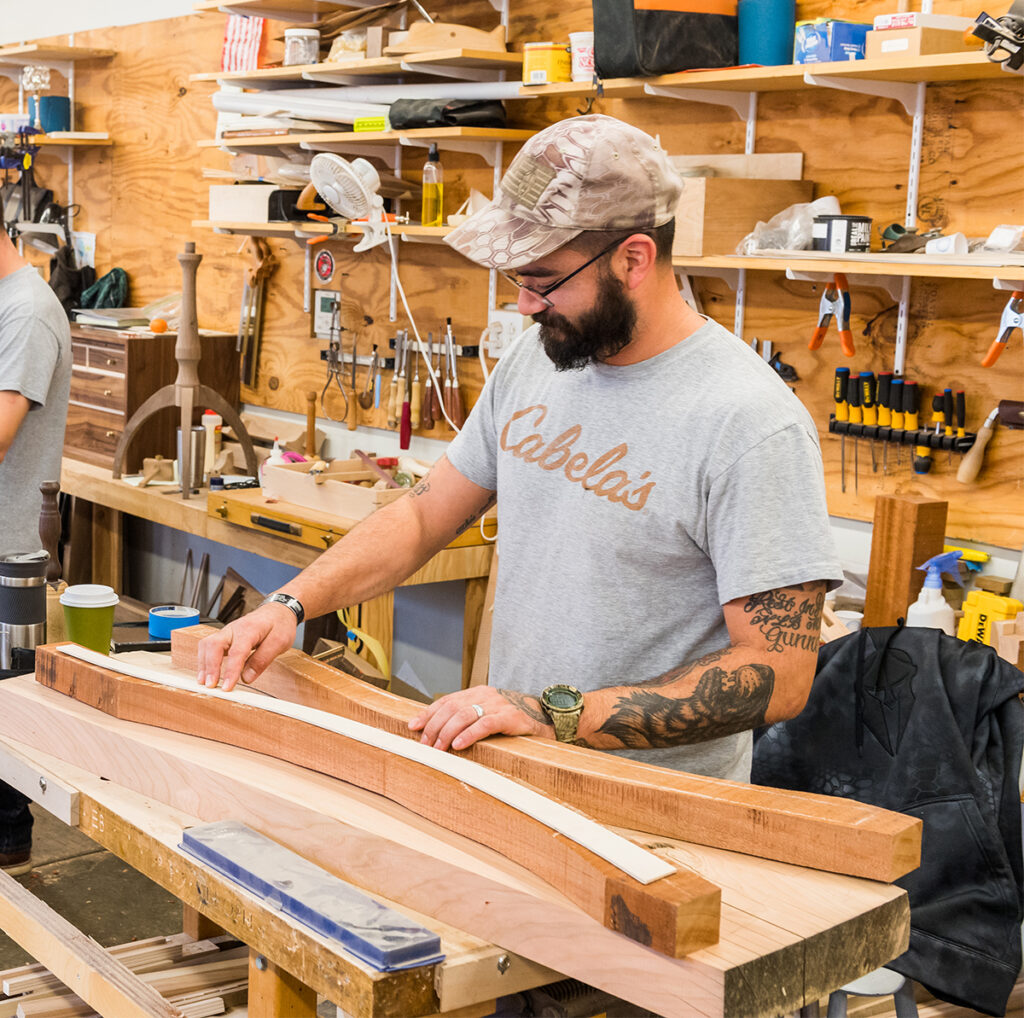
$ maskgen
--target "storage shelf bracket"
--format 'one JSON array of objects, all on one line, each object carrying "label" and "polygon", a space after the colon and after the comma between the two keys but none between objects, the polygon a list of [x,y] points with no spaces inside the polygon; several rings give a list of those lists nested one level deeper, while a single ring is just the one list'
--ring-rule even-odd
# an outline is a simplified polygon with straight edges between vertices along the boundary
[{"label": "storage shelf bracket", "polygon": [[1024,278],[1011,279],[1003,278],[993,278],[993,287],[998,290],[1009,291],[1024,291]]},{"label": "storage shelf bracket", "polygon": [[402,146],[428,148],[432,144],[436,144],[439,150],[446,150],[466,152],[478,155],[488,165],[494,167],[500,158],[501,144],[491,141],[467,139],[432,139],[428,137],[416,138],[403,137],[399,139]]},{"label": "storage shelf bracket", "polygon": [[[395,76],[379,75],[359,75],[347,74],[341,71],[335,72],[322,70],[303,72],[302,78],[307,81],[323,84],[332,84],[346,86],[357,86],[394,85],[400,81]],[[283,82],[280,87],[285,88],[295,88],[294,84],[290,82]],[[251,87],[257,87],[262,91],[268,90],[266,84],[259,84]],[[238,84],[242,83],[237,79],[227,84]]]},{"label": "storage shelf bracket", "polygon": [[506,71],[484,68],[457,67],[443,64],[413,63],[402,61],[401,66],[403,70],[412,73],[428,74],[436,77],[451,78],[462,81],[490,82],[503,81]]},{"label": "storage shelf bracket", "polygon": [[918,87],[916,83],[904,83],[865,79],[859,79],[809,73],[804,73],[804,82],[810,85],[893,99],[901,103],[909,116],[914,116],[917,101]]},{"label": "storage shelf bracket", "polygon": [[692,266],[676,266],[674,270],[677,276],[697,276],[722,279],[731,290],[736,291],[740,283],[740,274],[743,270],[732,268],[717,268],[696,265]]},{"label": "storage shelf bracket", "polygon": [[372,143],[352,143],[345,141],[335,142],[302,142],[300,146],[302,150],[316,152],[325,151],[367,157],[373,156],[382,160],[390,170],[396,171],[396,165],[399,159],[399,146],[390,142]]},{"label": "storage shelf bracket", "polygon": [[756,92],[749,93],[726,90],[714,90],[683,88],[677,88],[669,86],[655,86],[647,83],[643,86],[645,94],[707,104],[722,105],[732,108],[740,119],[746,121],[750,119],[751,96],[756,96]]},{"label": "storage shelf bracket", "polygon": [[440,236],[422,235],[416,234],[402,233],[399,235],[402,242],[408,243],[431,244],[440,244],[444,243],[444,238]]},{"label": "storage shelf bracket", "polygon": [[[903,288],[903,281],[905,277],[893,275],[853,274],[845,273],[847,281],[852,285],[885,289],[893,300],[899,301]],[[797,270],[786,267],[786,278],[793,280],[826,283],[832,283],[834,273],[827,271],[815,271]]]}]

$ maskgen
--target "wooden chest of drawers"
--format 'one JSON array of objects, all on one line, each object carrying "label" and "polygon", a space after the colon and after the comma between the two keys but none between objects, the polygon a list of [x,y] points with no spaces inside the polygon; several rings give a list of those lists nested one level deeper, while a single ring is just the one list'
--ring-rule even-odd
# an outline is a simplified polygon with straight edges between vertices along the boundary
[{"label": "wooden chest of drawers", "polygon": [[[126,424],[137,408],[155,391],[174,382],[177,372],[174,350],[176,334],[152,335],[93,328],[71,323],[73,366],[64,450],[66,456],[110,468],[114,452]],[[237,406],[239,395],[239,360],[233,335],[220,334],[201,336],[202,356],[199,366],[200,380]],[[124,466],[126,474],[141,471],[143,458],[160,454],[172,459],[176,453],[177,409],[166,409],[148,419],[138,431],[129,448]],[[205,407],[198,407],[194,423]]]}]

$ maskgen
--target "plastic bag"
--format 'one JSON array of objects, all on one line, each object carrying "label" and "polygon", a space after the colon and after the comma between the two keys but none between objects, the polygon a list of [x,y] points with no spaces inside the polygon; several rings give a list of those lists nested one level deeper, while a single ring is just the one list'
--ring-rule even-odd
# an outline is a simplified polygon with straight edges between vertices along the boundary
[{"label": "plastic bag", "polygon": [[812,248],[812,234],[814,217],[822,215],[839,215],[841,210],[836,196],[825,196],[808,203],[799,203],[788,207],[771,218],[767,223],[759,221],[751,232],[737,246],[736,253],[740,255],[751,255],[766,250],[803,250]]}]

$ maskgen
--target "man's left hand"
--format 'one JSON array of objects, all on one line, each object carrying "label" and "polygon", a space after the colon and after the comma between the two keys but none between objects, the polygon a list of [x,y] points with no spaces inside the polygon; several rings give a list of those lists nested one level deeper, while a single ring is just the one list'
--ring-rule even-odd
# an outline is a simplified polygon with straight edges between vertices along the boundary
[{"label": "man's left hand", "polygon": [[481,686],[458,691],[440,698],[409,722],[410,730],[422,732],[421,742],[443,750],[462,750],[483,738],[497,734],[520,735],[537,735],[554,739],[554,729],[540,705],[539,699],[512,691]]}]

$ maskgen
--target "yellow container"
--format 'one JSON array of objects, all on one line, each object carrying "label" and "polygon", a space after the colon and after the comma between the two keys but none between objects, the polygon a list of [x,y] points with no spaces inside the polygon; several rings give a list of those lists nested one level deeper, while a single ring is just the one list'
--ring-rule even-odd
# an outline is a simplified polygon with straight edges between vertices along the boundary
[{"label": "yellow container", "polygon": [[571,62],[570,51],[567,43],[535,42],[524,44],[523,65],[523,83],[532,85],[571,81]]},{"label": "yellow container", "polygon": [[960,640],[974,640],[987,644],[991,643],[992,622],[1014,619],[1019,612],[1024,611],[1024,604],[1018,599],[992,594],[991,592],[975,590],[969,593],[963,605],[964,614],[958,626],[957,635]]}]

